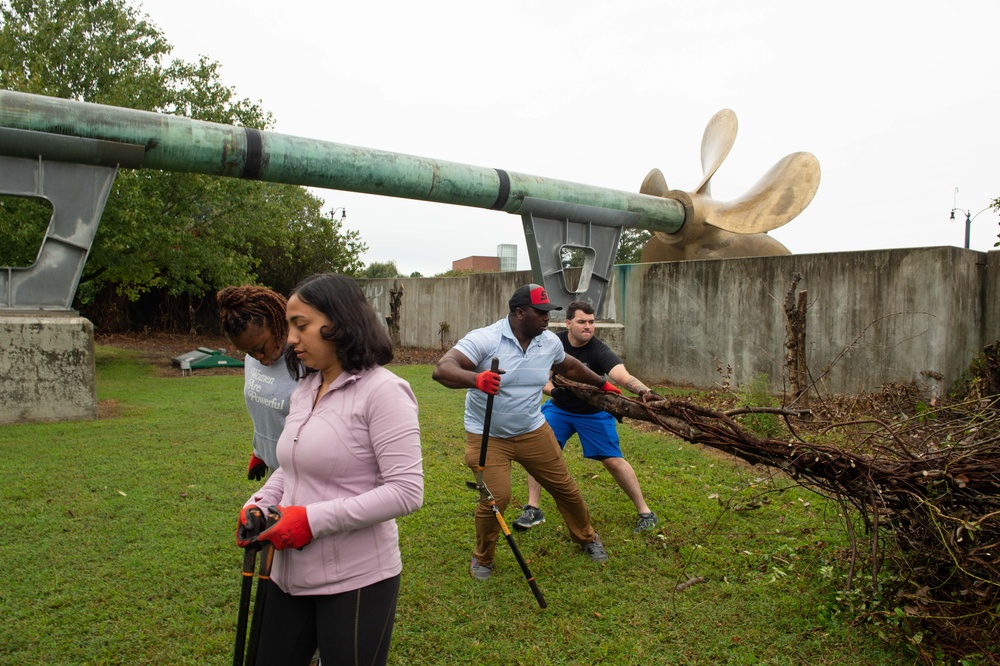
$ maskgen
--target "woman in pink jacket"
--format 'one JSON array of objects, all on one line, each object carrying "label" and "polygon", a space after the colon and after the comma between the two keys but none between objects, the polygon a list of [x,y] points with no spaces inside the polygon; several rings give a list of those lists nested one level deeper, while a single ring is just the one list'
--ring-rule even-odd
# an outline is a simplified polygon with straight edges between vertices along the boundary
[{"label": "woman in pink jacket", "polygon": [[354,280],[334,273],[309,277],[295,288],[288,300],[286,313],[289,327],[286,363],[301,380],[291,399],[290,410],[277,445],[279,467],[240,512],[240,523],[247,537],[247,510],[256,507],[280,516],[275,524],[258,535],[258,540],[271,542],[276,548],[256,664],[308,664],[317,646],[324,664],[349,663],[386,664],[402,568],[395,518],[411,513],[422,505],[423,479],[416,400],[408,384],[382,366],[392,360],[391,342],[377,315]]}]

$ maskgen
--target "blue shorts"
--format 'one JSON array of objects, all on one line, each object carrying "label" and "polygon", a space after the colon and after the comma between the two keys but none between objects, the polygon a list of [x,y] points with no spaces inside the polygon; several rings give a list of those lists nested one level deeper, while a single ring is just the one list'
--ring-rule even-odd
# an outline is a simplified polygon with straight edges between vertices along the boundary
[{"label": "blue shorts", "polygon": [[579,414],[566,411],[554,405],[551,401],[547,401],[540,409],[555,434],[560,446],[564,447],[569,438],[575,433],[579,434],[582,450],[585,458],[598,460],[623,457],[620,447],[620,441],[617,433],[616,420],[610,413],[603,411],[592,414]]}]

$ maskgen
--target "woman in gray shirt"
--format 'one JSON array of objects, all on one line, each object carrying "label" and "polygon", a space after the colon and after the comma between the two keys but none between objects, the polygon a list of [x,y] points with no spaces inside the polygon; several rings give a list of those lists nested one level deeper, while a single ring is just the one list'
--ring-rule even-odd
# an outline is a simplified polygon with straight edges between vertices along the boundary
[{"label": "woman in gray shirt", "polygon": [[265,287],[250,285],[223,288],[217,294],[222,328],[234,346],[245,353],[245,375],[244,392],[248,411],[254,426],[253,449],[248,466],[248,480],[259,480],[278,467],[275,449],[289,410],[289,398],[297,384],[282,359],[287,340],[288,326],[285,316],[286,301],[285,297]]}]

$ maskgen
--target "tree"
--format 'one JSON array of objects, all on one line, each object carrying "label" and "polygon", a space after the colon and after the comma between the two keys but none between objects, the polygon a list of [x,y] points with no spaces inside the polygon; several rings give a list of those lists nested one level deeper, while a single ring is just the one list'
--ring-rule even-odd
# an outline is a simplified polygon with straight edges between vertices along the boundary
[{"label": "tree", "polygon": [[[30,265],[35,261],[52,213],[52,207],[47,201],[25,197],[8,197],[0,196],[0,229],[3,233],[4,242],[0,244],[0,266],[25,267]],[[3,220],[11,221],[9,225],[4,225]]]},{"label": "tree", "polygon": [[162,32],[141,13],[123,0],[2,0],[0,7],[0,84],[9,89],[64,98],[145,109],[163,109],[168,88],[163,85],[164,60],[171,50]]},{"label": "tree", "polygon": [[[136,108],[155,108],[163,102],[160,88],[152,84],[161,74],[162,58],[170,50],[161,33],[133,9],[120,2],[89,2],[85,0],[38,2],[31,0],[1,0],[0,5],[0,88],[92,102],[127,105]],[[33,213],[31,203],[19,203],[15,198],[6,198],[0,228],[6,241],[2,257],[4,265],[28,265],[35,259],[50,216]]]},{"label": "tree", "polygon": [[285,185],[294,191],[281,199],[282,206],[298,203],[294,210],[269,216],[283,226],[279,235],[279,244],[262,237],[253,248],[253,254],[261,260],[257,269],[259,281],[284,294],[289,293],[296,284],[309,275],[321,272],[337,272],[349,275],[357,274],[363,267],[360,257],[367,249],[358,232],[343,230],[343,217],[336,217],[332,212],[322,213],[320,201],[302,189]]},{"label": "tree", "polygon": [[643,229],[629,228],[623,230],[614,264],[623,264],[640,263],[642,250],[645,244],[652,236],[650,232]]},{"label": "tree", "polygon": [[[357,232],[345,233],[340,224],[321,212],[322,202],[300,187],[191,174],[125,170],[118,174],[78,290],[76,307],[98,324],[121,327],[125,305],[151,293],[166,301],[164,313],[191,320],[195,302],[225,285],[258,281],[286,292],[292,280],[317,271],[355,272],[360,266],[357,256],[365,250]],[[266,129],[273,125],[273,118],[258,105],[236,97],[235,91],[221,82],[218,64],[203,57],[195,64],[169,58],[172,48],[160,30],[125,0],[0,0],[0,87],[34,93],[186,116],[220,123]],[[35,257],[44,224],[9,199],[4,202],[0,234],[18,241],[0,257]],[[191,327],[191,321],[168,322],[181,330]]]},{"label": "tree", "polygon": [[367,279],[378,278],[396,278],[401,276],[394,261],[386,262],[374,262],[362,270],[358,277]]}]

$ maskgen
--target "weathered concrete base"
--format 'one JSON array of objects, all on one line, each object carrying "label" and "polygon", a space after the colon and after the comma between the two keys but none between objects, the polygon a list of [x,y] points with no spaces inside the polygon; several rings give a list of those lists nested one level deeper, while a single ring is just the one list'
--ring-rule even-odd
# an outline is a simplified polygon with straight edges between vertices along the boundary
[{"label": "weathered concrete base", "polygon": [[17,312],[7,311],[0,316],[0,423],[19,423],[44,421],[92,419],[97,418],[96,376],[93,323],[74,312],[61,313]]}]

